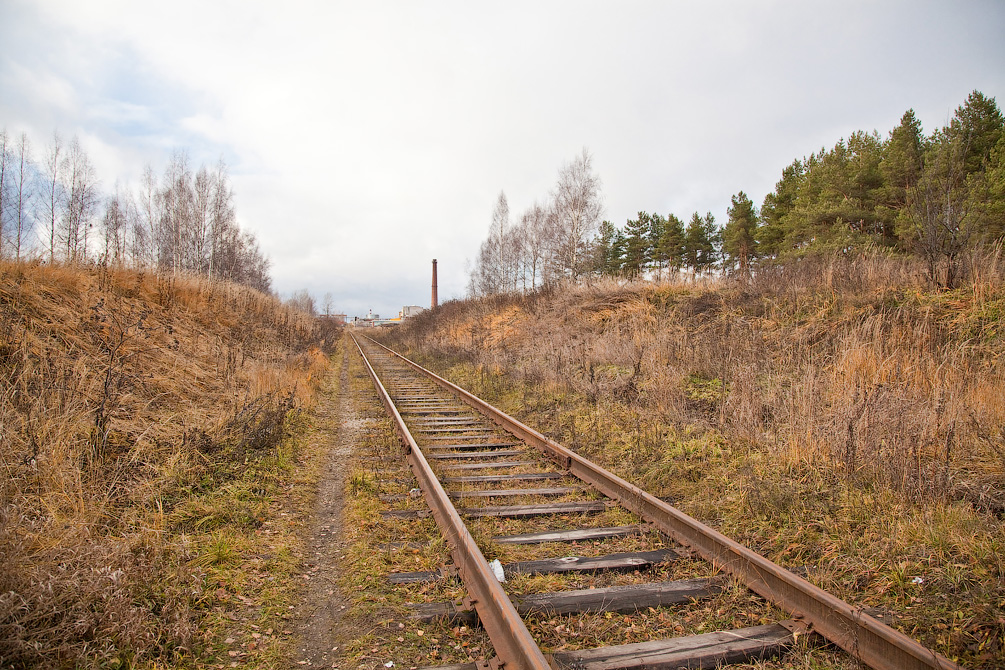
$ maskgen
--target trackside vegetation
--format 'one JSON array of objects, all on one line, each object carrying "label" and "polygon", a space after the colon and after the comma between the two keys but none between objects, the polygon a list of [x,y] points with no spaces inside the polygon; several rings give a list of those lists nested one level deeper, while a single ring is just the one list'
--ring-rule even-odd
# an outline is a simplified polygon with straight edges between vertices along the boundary
[{"label": "trackside vegetation", "polygon": [[1005,263],[998,248],[972,256],[981,273],[952,290],[932,287],[925,260],[893,253],[843,251],[762,269],[748,278],[648,281],[601,278],[534,292],[449,302],[382,336],[387,343],[523,421],[787,567],[802,569],[811,581],[856,605],[863,606],[932,648],[968,667],[991,668],[1005,665],[1005,371]]},{"label": "trackside vegetation", "polygon": [[289,609],[298,599],[302,515],[315,473],[303,463],[303,436],[313,429],[308,411],[328,367],[327,355],[317,346],[324,338],[315,319],[251,288],[199,279],[121,269],[4,262],[0,264],[0,596],[0,668],[150,668],[246,665],[283,668],[291,630]]}]

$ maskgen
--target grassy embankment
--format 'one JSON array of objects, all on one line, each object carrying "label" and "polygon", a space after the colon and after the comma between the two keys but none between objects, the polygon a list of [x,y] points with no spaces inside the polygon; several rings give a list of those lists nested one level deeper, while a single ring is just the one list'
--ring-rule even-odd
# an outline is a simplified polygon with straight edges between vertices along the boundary
[{"label": "grassy embankment", "polygon": [[893,625],[968,667],[1000,667],[1005,664],[1005,361],[1005,269],[999,256],[982,261],[983,274],[966,288],[950,292],[927,291],[918,269],[906,261],[874,257],[799,265],[765,274],[748,284],[624,284],[608,281],[527,296],[448,303],[388,337],[436,370],[549,435],[786,566],[808,568],[808,579],[853,603],[890,612]]},{"label": "grassy embankment", "polygon": [[0,265],[0,577],[0,667],[228,667],[235,663],[284,668],[290,635],[288,608],[298,599],[302,524],[318,469],[305,461],[304,438],[312,430],[307,413],[329,363],[317,346],[324,335],[310,317],[282,306],[276,299],[242,287],[128,271],[4,263]]}]

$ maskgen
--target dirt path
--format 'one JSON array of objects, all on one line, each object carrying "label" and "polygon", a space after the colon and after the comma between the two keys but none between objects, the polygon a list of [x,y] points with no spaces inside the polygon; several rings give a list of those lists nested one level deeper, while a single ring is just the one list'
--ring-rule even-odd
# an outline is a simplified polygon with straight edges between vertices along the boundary
[{"label": "dirt path", "polygon": [[307,588],[306,600],[295,610],[295,619],[299,621],[297,632],[299,640],[293,658],[300,667],[337,668],[337,627],[348,602],[338,588],[338,561],[344,550],[341,529],[344,498],[344,483],[348,459],[365,423],[356,413],[353,405],[348,368],[348,356],[343,355],[337,394],[325,391],[316,411],[318,426],[317,439],[330,441],[317,495],[315,511],[306,545],[305,561]]}]

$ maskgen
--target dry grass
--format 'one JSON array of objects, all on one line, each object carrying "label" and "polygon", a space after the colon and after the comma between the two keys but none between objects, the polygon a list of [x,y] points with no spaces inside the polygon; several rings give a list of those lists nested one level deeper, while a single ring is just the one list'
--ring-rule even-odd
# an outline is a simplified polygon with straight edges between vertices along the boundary
[{"label": "dry grass", "polygon": [[810,261],[765,270],[749,284],[626,284],[604,281],[537,295],[448,303],[392,335],[396,342],[450,378],[538,428],[784,564],[812,566],[811,578],[854,602],[893,609],[903,616],[896,624],[947,655],[979,668],[1005,663],[1005,525],[1005,358],[1005,269],[999,249],[974,260],[981,271],[972,285],[950,293],[927,291],[923,271],[907,260],[875,256]]},{"label": "dry grass", "polygon": [[142,667],[159,664],[192,664],[211,650],[201,623],[216,598],[206,576],[232,563],[241,550],[242,533],[259,526],[265,517],[264,502],[292,455],[282,441],[295,429],[296,409],[308,406],[328,360],[315,346],[319,335],[311,318],[282,306],[276,299],[242,287],[112,269],[1,263],[0,274],[0,500],[0,663],[3,667]]}]

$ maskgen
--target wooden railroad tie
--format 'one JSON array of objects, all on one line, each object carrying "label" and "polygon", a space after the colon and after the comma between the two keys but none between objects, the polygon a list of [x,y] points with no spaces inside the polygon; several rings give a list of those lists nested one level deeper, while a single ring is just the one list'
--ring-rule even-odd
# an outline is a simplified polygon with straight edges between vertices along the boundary
[{"label": "wooden railroad tie", "polygon": [[[504,574],[524,574],[528,575],[559,574],[575,572],[622,571],[637,570],[679,559],[679,553],[669,549],[661,549],[652,551],[619,553],[596,557],[588,557],[574,556],[526,561],[502,565]],[[399,573],[391,573],[388,577],[389,581],[396,584],[434,581],[445,578],[452,571],[442,570]]]},{"label": "wooden railroad tie", "polygon": [[[796,635],[781,623],[668,639],[575,651],[556,652],[547,656],[555,670],[674,670],[682,668],[715,668],[779,655],[795,644]],[[418,670],[476,670],[476,663],[424,667]]]},{"label": "wooden railroad tie", "polygon": [[[512,597],[513,604],[521,615],[536,614],[552,615],[608,612],[630,614],[653,607],[670,606],[710,598],[723,590],[720,581],[711,577],[684,580],[592,589],[582,589]],[[469,625],[478,625],[477,613],[469,608],[449,602],[417,604],[411,606],[411,619],[423,622],[442,620],[451,625],[462,623]]]},{"label": "wooden railroad tie", "polygon": [[639,534],[645,530],[645,526],[635,525],[627,525],[629,526],[592,528],[586,528],[561,531],[550,531],[494,537],[493,542],[505,544],[534,544],[550,542],[566,542],[589,541]]},{"label": "wooden railroad tie", "polygon": [[[475,518],[483,517],[506,518],[519,518],[557,514],[584,513],[597,513],[605,511],[612,503],[605,501],[588,501],[586,502],[567,502],[504,506],[489,506],[473,508],[456,508],[459,514]],[[392,510],[382,511],[381,515],[385,518],[410,519],[427,517],[430,513],[428,509],[419,510]]]},{"label": "wooden railroad tie", "polygon": [[536,480],[559,479],[565,476],[563,473],[555,472],[540,472],[538,473],[508,474],[500,475],[475,475],[439,478],[442,484],[455,483],[493,483],[515,481],[531,481]]}]

